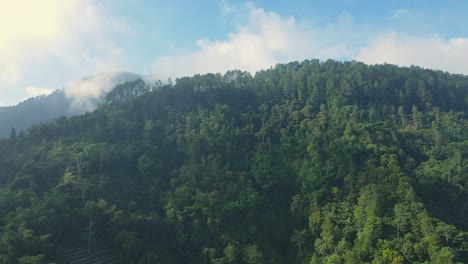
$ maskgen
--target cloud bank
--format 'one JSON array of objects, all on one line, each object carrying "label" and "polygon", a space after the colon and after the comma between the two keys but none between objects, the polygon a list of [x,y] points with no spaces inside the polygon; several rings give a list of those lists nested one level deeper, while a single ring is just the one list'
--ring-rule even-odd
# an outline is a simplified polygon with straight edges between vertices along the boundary
[{"label": "cloud bank", "polygon": [[250,8],[247,24],[239,27],[237,31],[229,34],[226,40],[214,40],[202,39],[197,41],[198,50],[194,52],[180,55],[166,56],[157,59],[153,65],[153,71],[156,77],[161,78],[186,76],[201,73],[216,72],[223,73],[228,70],[239,69],[254,72],[258,70],[268,68],[276,63],[313,58],[338,58],[349,54],[345,41],[338,39],[337,29],[347,23],[353,24],[349,17],[343,16],[334,24],[325,29],[313,28],[299,25],[293,17],[283,17],[273,12],[267,12],[259,8]]},{"label": "cloud bank", "polygon": [[468,74],[468,38],[456,38],[446,39],[439,37],[415,37],[392,32],[386,34],[382,34],[376,37],[369,43],[367,47],[361,49],[354,59],[370,64],[378,64],[387,63],[405,66],[417,65],[425,68],[436,69],[457,73]]},{"label": "cloud bank", "polygon": [[[324,25],[320,25],[303,21],[298,23],[294,17],[284,17],[274,12],[267,12],[262,9],[250,6],[247,20],[233,32],[228,35],[226,40],[217,40],[201,39],[197,41],[197,49],[192,52],[161,57],[154,62],[152,67],[155,78],[164,79],[212,72],[223,73],[228,70],[237,69],[244,70],[254,73],[259,70],[268,68],[278,63],[315,58],[323,60],[329,59],[344,60],[356,60],[371,64],[377,64],[388,63],[403,66],[418,65],[427,68],[438,69],[455,73],[468,74],[468,38],[453,38],[447,39],[435,36],[417,37],[397,32],[383,33],[376,31],[371,31],[365,26],[355,24],[351,16],[346,13],[341,14],[335,21]],[[221,14],[237,12],[237,8],[222,0]],[[407,16],[411,13],[405,9],[400,9],[391,14],[390,19]]]},{"label": "cloud bank", "polygon": [[46,88],[37,87],[33,86],[27,86],[26,89],[26,91],[29,97],[33,97],[43,95],[48,95],[52,93],[53,91],[53,90]]},{"label": "cloud bank", "polygon": [[[104,12],[105,7],[98,2],[90,0],[45,0],[41,1],[23,0],[0,0],[0,97],[6,100],[18,100],[26,95],[35,94],[36,90],[27,87],[24,80],[45,80],[52,78],[59,78],[63,83],[68,79],[78,78],[101,71],[117,70],[125,66],[125,52],[119,46],[115,40],[116,35],[132,34],[130,28],[123,22]],[[34,83],[33,86],[49,86],[46,80],[42,83]],[[44,75],[50,78],[43,79]],[[61,87],[52,87],[56,89]]]}]

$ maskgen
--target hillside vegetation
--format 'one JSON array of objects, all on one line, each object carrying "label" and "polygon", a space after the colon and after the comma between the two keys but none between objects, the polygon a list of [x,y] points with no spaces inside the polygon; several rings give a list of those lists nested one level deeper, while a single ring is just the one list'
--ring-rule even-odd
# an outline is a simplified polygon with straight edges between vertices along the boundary
[{"label": "hillside vegetation", "polygon": [[92,113],[34,126],[25,133],[12,132],[9,138],[0,142],[0,263],[45,263],[53,261],[58,247],[63,244],[103,242],[124,263],[442,263],[468,263],[468,123],[466,113],[468,106],[468,77],[414,67],[402,68],[391,65],[369,66],[361,63],[312,60],[279,65],[253,75],[239,71],[182,78],[172,84],[149,86],[140,80],[118,85],[107,95],[106,103]]}]

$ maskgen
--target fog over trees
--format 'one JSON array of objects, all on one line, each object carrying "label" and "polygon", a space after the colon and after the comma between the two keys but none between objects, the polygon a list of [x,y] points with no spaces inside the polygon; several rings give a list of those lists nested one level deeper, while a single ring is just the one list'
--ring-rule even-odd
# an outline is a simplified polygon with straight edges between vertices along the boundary
[{"label": "fog over trees", "polygon": [[141,76],[132,73],[124,72],[115,72],[111,73],[103,73],[92,76],[76,81],[72,81],[66,84],[63,89],[58,89],[50,94],[30,98],[13,106],[0,107],[0,138],[7,138],[12,128],[15,128],[18,132],[26,129],[35,124],[49,122],[62,116],[68,117],[85,113],[85,112],[94,110],[99,104],[103,102],[108,91],[113,87],[118,84],[142,78]]}]

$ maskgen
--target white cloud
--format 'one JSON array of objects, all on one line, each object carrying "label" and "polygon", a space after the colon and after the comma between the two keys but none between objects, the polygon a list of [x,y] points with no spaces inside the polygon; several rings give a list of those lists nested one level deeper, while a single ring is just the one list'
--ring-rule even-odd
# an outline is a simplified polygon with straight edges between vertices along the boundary
[{"label": "white cloud", "polygon": [[371,41],[367,47],[361,49],[355,59],[369,64],[388,63],[403,66],[407,66],[416,65],[432,69],[438,69],[455,73],[459,73],[468,74],[468,38],[457,38],[445,39],[437,36],[425,37],[416,37],[390,32],[392,33],[381,34]]},{"label": "white cloud", "polygon": [[393,13],[391,17],[395,19],[398,18],[402,17],[407,16],[410,14],[410,11],[405,9],[399,9],[397,10]]},{"label": "white cloud", "polygon": [[[267,12],[262,9],[249,6],[248,20],[240,26],[224,40],[215,40],[203,39],[197,41],[197,49],[193,52],[162,57],[156,60],[153,65],[153,72],[156,79],[162,79],[214,72],[223,73],[228,70],[239,69],[254,72],[260,69],[268,68],[278,63],[315,58],[323,60],[330,59],[347,60],[354,59],[371,64],[382,63],[389,63],[404,66],[418,65],[426,68],[439,69],[455,73],[463,73],[468,74],[468,38],[452,38],[448,39],[436,36],[417,37],[395,32],[377,34],[375,29],[354,24],[351,16],[346,13],[341,14],[334,22],[319,25],[304,21],[298,23],[294,17],[285,17],[273,12]],[[409,15],[410,11],[401,8],[392,15],[396,18]]]},{"label": "white cloud", "polygon": [[179,55],[160,57],[153,65],[153,71],[156,78],[164,79],[170,77],[179,77],[201,73],[216,72],[223,73],[228,70],[239,69],[252,72],[272,66],[277,63],[312,58],[328,59],[345,57],[350,54],[346,43],[350,35],[343,33],[353,24],[349,16],[341,16],[335,24],[329,25],[325,28],[300,26],[293,17],[283,17],[273,12],[266,12],[262,9],[250,7],[249,20],[235,32],[230,34],[226,41],[201,39],[197,43],[198,48],[195,52]]},{"label": "white cloud", "polygon": [[236,7],[232,5],[227,2],[227,0],[221,0],[220,5],[221,11],[223,15],[227,15],[235,11]]},{"label": "white cloud", "polygon": [[[125,52],[112,38],[117,34],[133,34],[128,26],[104,12],[105,8],[99,2],[91,0],[44,0],[40,1],[30,0],[0,0],[0,97],[12,99],[25,96],[24,91],[21,87],[25,87],[24,82],[32,76],[42,72],[51,75],[60,75],[63,79],[77,78],[100,71],[117,70],[125,66],[124,56]],[[58,78],[54,76],[50,78]]]},{"label": "white cloud", "polygon": [[27,86],[26,89],[26,91],[29,97],[33,97],[43,95],[48,95],[52,93],[53,91],[53,89],[44,88],[32,86]]}]

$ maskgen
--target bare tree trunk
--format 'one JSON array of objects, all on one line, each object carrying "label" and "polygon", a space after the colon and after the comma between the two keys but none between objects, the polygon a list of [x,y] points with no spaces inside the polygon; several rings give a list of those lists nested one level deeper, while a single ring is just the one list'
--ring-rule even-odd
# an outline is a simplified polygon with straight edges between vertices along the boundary
[{"label": "bare tree trunk", "polygon": [[92,205],[90,211],[89,224],[88,241],[88,254],[91,254],[91,245],[92,229],[92,224],[93,210]]}]

